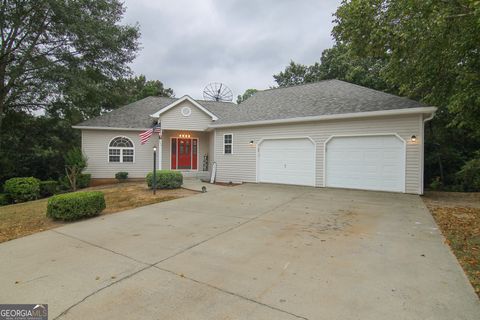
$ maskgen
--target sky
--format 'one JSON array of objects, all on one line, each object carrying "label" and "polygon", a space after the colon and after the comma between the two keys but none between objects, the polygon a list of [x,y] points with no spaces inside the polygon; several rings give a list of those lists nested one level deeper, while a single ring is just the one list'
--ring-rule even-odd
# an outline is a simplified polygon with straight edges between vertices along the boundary
[{"label": "sky", "polygon": [[292,60],[298,63],[311,64],[319,60],[323,50],[333,45],[331,34],[333,15],[341,0],[259,0],[255,1],[251,0],[125,0],[126,9],[124,23],[131,24],[139,23],[141,34],[141,49],[131,67],[136,75],[144,74],[148,80],[161,80],[165,86],[173,89],[177,98],[186,94],[201,100],[204,87],[211,82],[223,82],[233,91],[234,98],[249,88],[266,89],[275,84],[272,75],[284,70],[285,66]]}]

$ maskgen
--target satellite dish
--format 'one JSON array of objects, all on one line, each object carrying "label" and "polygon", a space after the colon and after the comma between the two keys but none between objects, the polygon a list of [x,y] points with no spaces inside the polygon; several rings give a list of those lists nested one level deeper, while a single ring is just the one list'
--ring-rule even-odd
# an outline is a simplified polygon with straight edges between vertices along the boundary
[{"label": "satellite dish", "polygon": [[232,92],[225,84],[221,83],[214,82],[209,84],[204,88],[203,92],[203,96],[205,100],[224,102],[231,102],[233,99],[233,94]]}]

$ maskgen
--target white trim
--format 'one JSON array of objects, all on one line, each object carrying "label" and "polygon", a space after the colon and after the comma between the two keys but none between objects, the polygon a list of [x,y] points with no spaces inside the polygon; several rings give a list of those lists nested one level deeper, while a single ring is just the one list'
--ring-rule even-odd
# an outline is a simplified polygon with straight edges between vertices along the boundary
[{"label": "white trim", "polygon": [[[181,171],[196,171],[198,172],[202,170],[199,170],[200,141],[199,137],[192,136],[188,138],[183,138],[176,136],[172,136],[170,137],[169,156],[168,154],[170,166],[169,167],[170,170]],[[176,152],[176,169],[172,169],[172,160],[171,156],[172,150],[172,140],[174,139],[184,139],[188,139],[192,140],[191,143],[191,168],[193,167],[193,141],[195,138],[197,141],[197,169],[182,169],[178,169],[178,143],[177,141]]]},{"label": "white trim", "polygon": [[[233,155],[233,133],[226,133],[224,134],[223,135],[223,139],[222,143],[223,147],[223,154],[226,155]],[[231,141],[230,146],[231,144],[231,152],[227,154],[225,152],[225,137],[226,135],[230,135],[231,137]]]},{"label": "white trim", "polygon": [[419,194],[422,195],[424,194],[424,154],[425,148],[424,144],[425,140],[425,123],[433,119],[435,115],[434,111],[430,116],[426,118],[420,117],[421,133],[421,138],[420,136],[421,142],[421,170],[420,175],[421,173],[421,179],[419,189]]},{"label": "white trim", "polygon": [[111,127],[91,126],[72,126],[73,129],[90,130],[107,130],[126,131],[145,131],[149,129],[150,128],[127,128],[115,127]]},{"label": "white trim", "polygon": [[181,103],[185,101],[188,101],[201,110],[210,116],[214,122],[215,121],[218,120],[218,117],[212,113],[189,96],[185,95],[172,103],[153,114],[150,115],[150,117],[156,118],[160,117],[161,114],[164,113],[169,110]]},{"label": "white trim", "polygon": [[[107,163],[127,163],[125,164],[135,163],[136,157],[136,150],[134,141],[130,138],[126,136],[115,136],[108,142],[107,149]],[[132,143],[133,147],[110,147],[111,142],[116,139],[119,138],[123,138],[127,139]],[[109,151],[112,149],[120,149],[120,156],[119,154],[120,161],[118,162],[110,161],[110,156]],[[133,150],[133,161],[131,162],[124,162],[123,159],[123,150]]]},{"label": "white trim", "polygon": [[213,124],[208,127],[211,128],[219,128],[232,127],[249,126],[269,124],[294,123],[299,122],[303,122],[331,120],[339,119],[358,118],[371,117],[384,116],[401,115],[416,114],[420,113],[429,114],[433,113],[438,109],[435,107],[422,107],[420,108],[414,108],[400,109],[376,111],[361,112],[355,113],[351,113],[327,115],[315,116],[301,117],[282,119],[268,120],[252,121],[235,123],[223,124]]},{"label": "white trim", "polygon": [[163,145],[163,140],[161,139],[159,139],[158,144],[158,166],[159,170],[162,170],[162,161]]},{"label": "white trim", "polygon": [[[403,193],[406,193],[406,176],[407,172],[406,168],[407,160],[407,141],[400,136],[399,134],[395,133],[375,133],[373,134],[354,134],[336,135],[332,135],[327,138],[324,142],[323,151],[323,187],[326,187],[326,166],[327,150],[327,146],[328,142],[334,138],[351,137],[357,137],[380,136],[394,136],[398,138],[403,144],[403,154],[404,152],[403,163],[404,174],[403,181]],[[363,190],[368,190],[366,189],[360,189]],[[374,190],[377,191],[382,191],[380,190]]]},{"label": "white trim", "polygon": [[314,147],[314,184],[311,186],[316,187],[317,185],[317,176],[316,174],[317,170],[317,166],[316,162],[317,158],[317,144],[314,139],[313,139],[309,136],[281,136],[277,137],[266,137],[260,139],[256,145],[256,173],[255,182],[259,184],[258,170],[259,172],[259,158],[260,146],[264,141],[269,140],[276,140],[297,139],[307,139],[311,141]]},{"label": "white trim", "polygon": [[183,106],[181,110],[181,114],[185,117],[189,117],[191,115],[192,111],[190,107],[186,106]]}]

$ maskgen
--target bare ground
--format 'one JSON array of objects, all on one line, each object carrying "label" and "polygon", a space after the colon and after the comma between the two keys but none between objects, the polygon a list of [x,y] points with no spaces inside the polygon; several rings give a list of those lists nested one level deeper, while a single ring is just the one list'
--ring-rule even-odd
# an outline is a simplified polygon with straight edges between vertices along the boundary
[{"label": "bare ground", "polygon": [[423,199],[443,233],[448,244],[456,256],[458,260],[468,277],[474,288],[476,293],[480,298],[480,193],[429,192],[427,191]]}]

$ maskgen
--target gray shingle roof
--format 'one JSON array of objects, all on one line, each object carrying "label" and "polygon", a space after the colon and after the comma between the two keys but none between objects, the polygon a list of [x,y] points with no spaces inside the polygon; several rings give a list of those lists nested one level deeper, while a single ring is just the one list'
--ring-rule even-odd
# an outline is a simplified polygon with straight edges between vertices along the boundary
[{"label": "gray shingle roof", "polygon": [[225,117],[219,119],[215,124],[224,124],[255,121],[273,120],[316,116],[399,109],[423,107],[427,107],[416,101],[338,80],[326,80],[314,83],[259,91],[241,104]]},{"label": "gray shingle roof", "polygon": [[[87,120],[78,124],[77,126],[98,127],[123,128],[140,128],[142,129],[151,127],[154,123],[154,119],[150,117],[150,115],[164,108],[179,99],[176,98],[156,97],[148,97],[143,99],[119,108],[98,117]],[[219,117],[223,116],[235,107],[237,105],[233,103],[216,102],[212,101],[195,100],[211,112]]]},{"label": "gray shingle roof", "polygon": [[[219,118],[214,124],[231,124],[243,122],[273,120],[328,115],[411,108],[426,107],[425,105],[412,100],[363,87],[339,80],[327,80],[314,83],[260,91],[239,105],[231,103],[195,100]],[[148,97],[120,108],[101,116],[82,122],[77,126],[132,128],[148,128],[154,123],[150,115],[164,108],[176,100],[176,98],[154,97]]]}]

